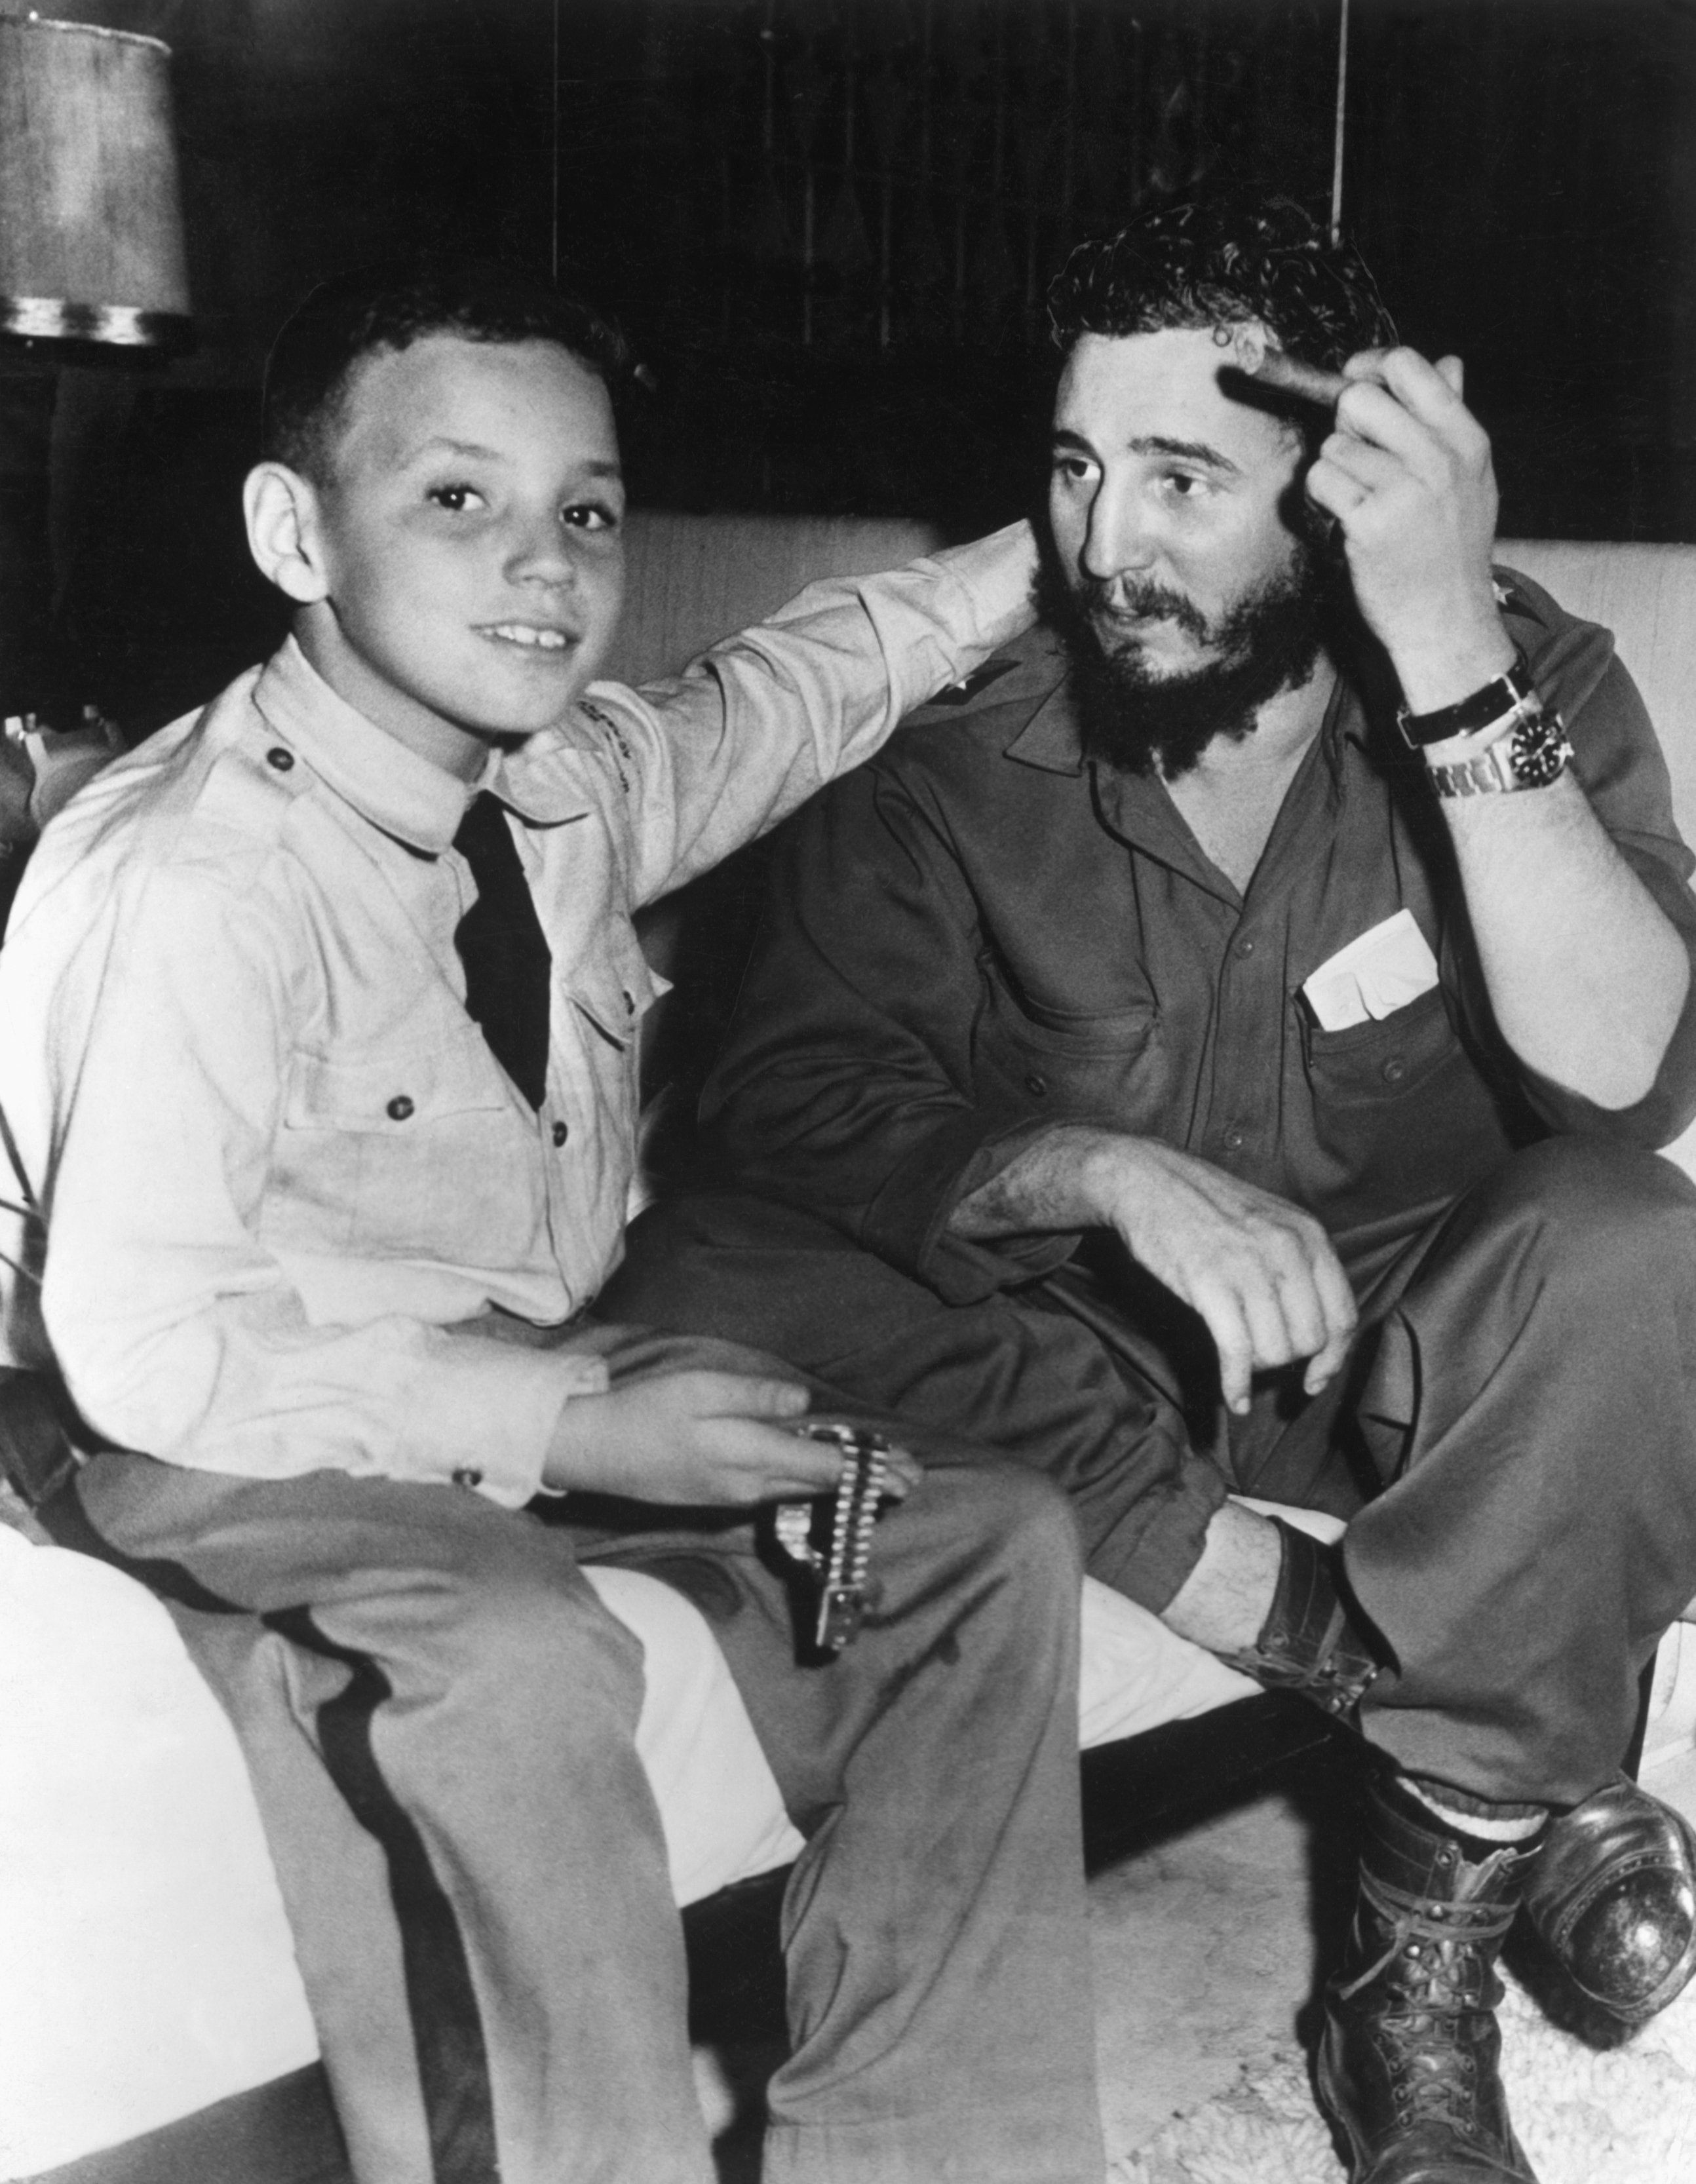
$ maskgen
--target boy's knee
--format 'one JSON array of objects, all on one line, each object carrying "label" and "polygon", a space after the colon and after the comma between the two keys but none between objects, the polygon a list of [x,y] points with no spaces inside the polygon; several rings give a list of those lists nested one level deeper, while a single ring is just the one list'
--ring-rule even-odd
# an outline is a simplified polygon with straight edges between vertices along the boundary
[{"label": "boy's knee", "polygon": [[1061,1489],[1046,1475],[1021,1465],[986,1460],[979,1463],[951,1464],[926,1472],[925,1488],[930,1494],[947,1498],[951,1534],[973,1540],[980,1552],[1027,1574],[1035,1585],[1052,1584],[1063,1596],[1074,1599],[1082,1579],[1081,1546],[1073,1507]]}]

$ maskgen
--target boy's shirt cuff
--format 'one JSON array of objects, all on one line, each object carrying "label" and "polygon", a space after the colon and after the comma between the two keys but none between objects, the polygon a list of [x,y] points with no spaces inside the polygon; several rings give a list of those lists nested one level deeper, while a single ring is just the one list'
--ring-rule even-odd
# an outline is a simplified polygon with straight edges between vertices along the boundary
[{"label": "boy's shirt cuff", "polygon": [[959,629],[974,629],[968,655],[974,666],[981,658],[999,651],[1029,628],[1035,618],[1035,590],[1038,557],[1030,524],[1022,520],[979,539],[941,551],[931,558],[963,595],[957,607],[951,606],[946,619]]},{"label": "boy's shirt cuff", "polygon": [[521,1507],[540,1493],[552,1492],[542,1485],[542,1470],[563,1406],[577,1397],[605,1393],[610,1384],[605,1361],[598,1356],[561,1349],[536,1351],[507,1346],[455,1332],[417,1373],[396,1447],[407,1457],[404,1478],[433,1477],[480,1491],[504,1507]]}]

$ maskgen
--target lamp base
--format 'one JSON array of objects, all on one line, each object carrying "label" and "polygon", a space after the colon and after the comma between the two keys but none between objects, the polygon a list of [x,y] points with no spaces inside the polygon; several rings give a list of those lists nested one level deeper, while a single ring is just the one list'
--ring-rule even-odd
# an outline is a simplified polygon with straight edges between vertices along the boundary
[{"label": "lamp base", "polygon": [[186,315],[146,309],[130,305],[78,304],[60,298],[0,295],[0,333],[24,339],[99,344],[134,348],[172,349],[187,347],[192,341],[192,320]]}]

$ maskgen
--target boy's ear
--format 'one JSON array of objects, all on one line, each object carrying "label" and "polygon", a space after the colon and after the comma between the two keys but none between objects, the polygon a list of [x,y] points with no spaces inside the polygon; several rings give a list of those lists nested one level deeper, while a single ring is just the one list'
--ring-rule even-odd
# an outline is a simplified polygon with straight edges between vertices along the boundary
[{"label": "boy's ear", "polygon": [[284,464],[267,460],[254,467],[243,483],[243,506],[250,553],[263,575],[298,604],[310,604],[327,597],[330,578],[324,555],[317,493],[310,481]]}]

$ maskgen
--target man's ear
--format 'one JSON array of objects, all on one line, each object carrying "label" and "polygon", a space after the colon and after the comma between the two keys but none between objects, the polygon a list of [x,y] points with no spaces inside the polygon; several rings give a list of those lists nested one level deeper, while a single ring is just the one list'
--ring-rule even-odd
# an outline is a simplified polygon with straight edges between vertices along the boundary
[{"label": "man's ear", "polygon": [[263,575],[298,605],[316,603],[328,596],[329,576],[323,549],[317,493],[310,481],[284,464],[267,460],[254,467],[243,483],[243,506],[250,553]]}]

